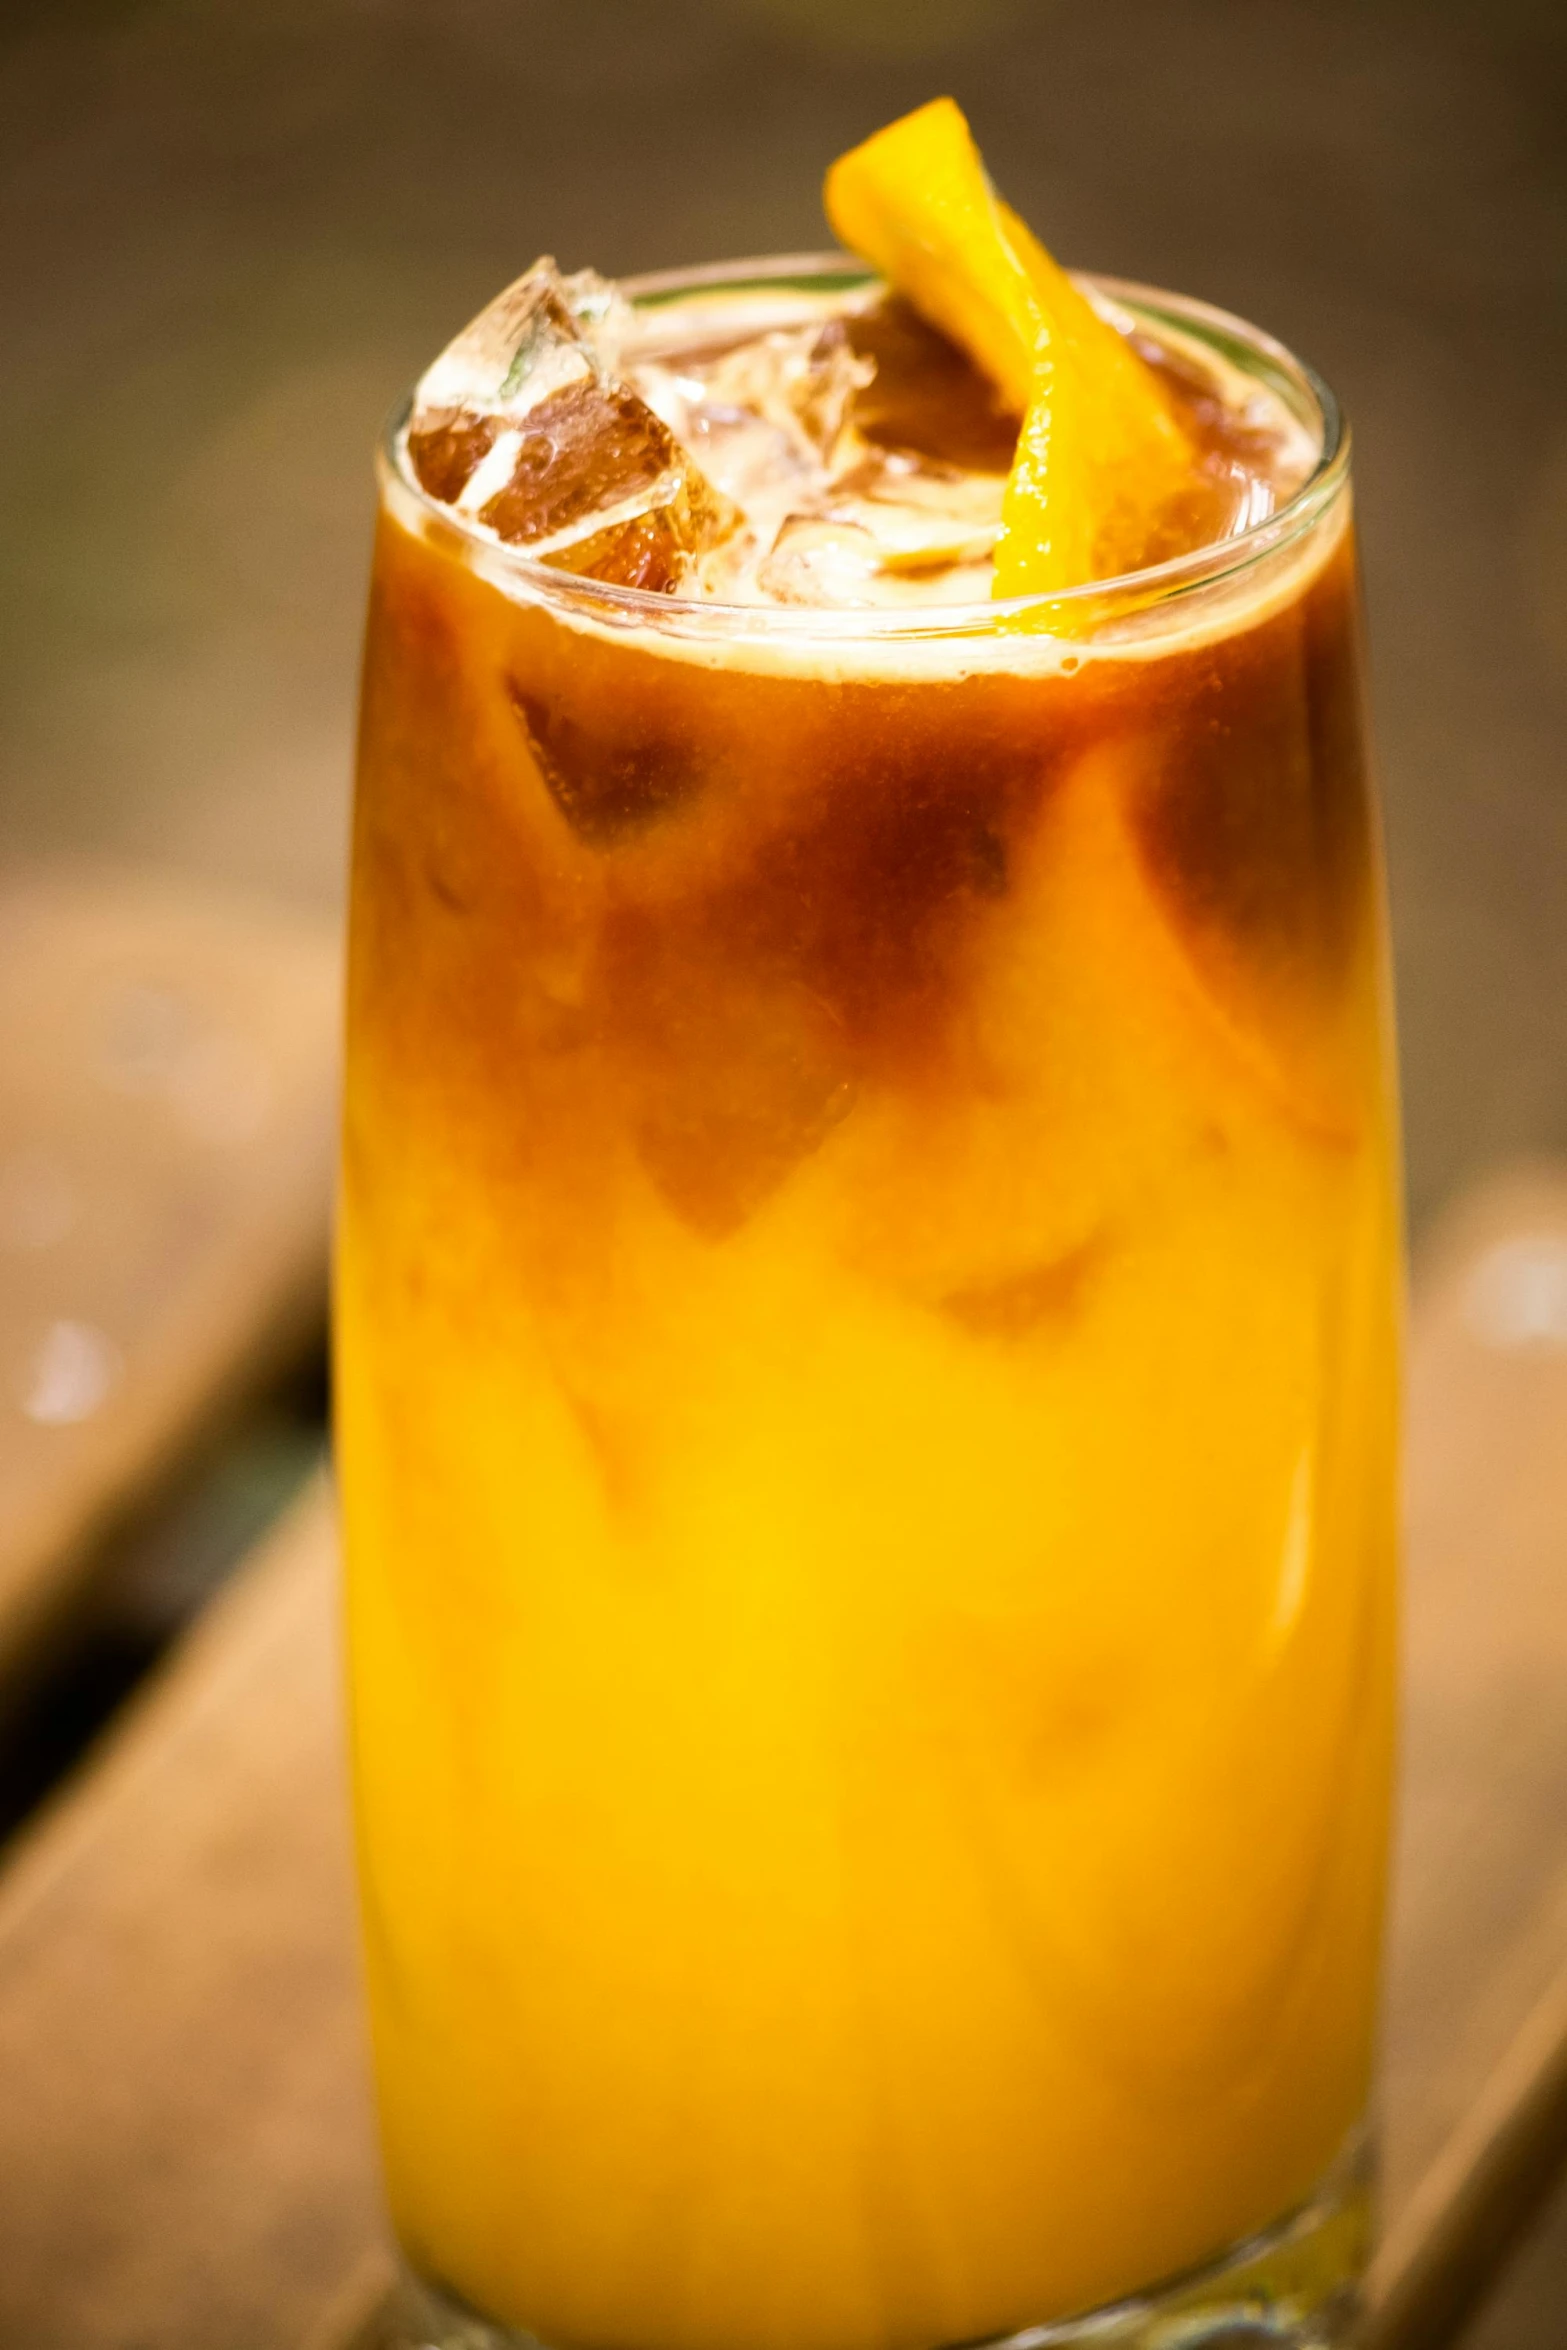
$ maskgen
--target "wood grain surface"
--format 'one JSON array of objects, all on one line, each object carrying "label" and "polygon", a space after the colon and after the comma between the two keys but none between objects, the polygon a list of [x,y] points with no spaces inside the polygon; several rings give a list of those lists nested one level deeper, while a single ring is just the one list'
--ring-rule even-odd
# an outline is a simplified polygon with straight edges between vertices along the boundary
[{"label": "wood grain surface", "polygon": [[305,2337],[343,2292],[368,2289],[379,2233],[352,1934],[332,1615],[333,1524],[319,1485],[207,1616],[77,1789],[39,1822],[0,1884],[0,2343],[41,2350],[267,2350]]},{"label": "wood grain surface", "polygon": [[1442,1223],[1418,1269],[1410,1364],[1403,1785],[1382,2084],[1385,2232],[1373,2279],[1377,2350],[1410,2350],[1449,2339],[1567,2153],[1567,1173],[1518,1171],[1488,1184]]},{"label": "wood grain surface", "polygon": [[[0,1888],[0,2339],[38,2350],[336,2350],[373,2339],[389,2269],[368,2124],[348,1883],[330,1615],[332,1525],[318,1491],[219,1602],[99,1762],[36,1829]],[[1435,2350],[1452,2335],[1563,2147],[1567,2034],[1567,1176],[1546,1173],[1493,1184],[1443,1228],[1421,1271],[1412,1351],[1405,1773],[1382,2086],[1387,2218],[1370,2331],[1378,2350]]]},{"label": "wood grain surface", "polygon": [[100,1542],[153,1496],[175,1467],[321,1326],[334,1133],[338,979],[334,926],[207,888],[143,875],[69,869],[0,876],[0,1689],[81,1594]]}]

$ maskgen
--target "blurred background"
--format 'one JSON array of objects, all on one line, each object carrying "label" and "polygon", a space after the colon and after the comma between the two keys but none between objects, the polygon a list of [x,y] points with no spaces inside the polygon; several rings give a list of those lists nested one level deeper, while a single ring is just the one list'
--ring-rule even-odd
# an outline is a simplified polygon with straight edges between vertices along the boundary
[{"label": "blurred background", "polygon": [[610,273],[824,243],[817,188],[827,160],[883,120],[943,88],[963,102],[1001,185],[1067,260],[1186,289],[1255,318],[1314,360],[1346,398],[1356,433],[1401,990],[1412,1207],[1419,1219],[1480,1162],[1567,1139],[1567,10],[1559,0],[438,0],[11,0],[0,15],[3,346],[0,350],[0,756],[8,850],[110,852],[329,907],[340,897],[373,436],[391,400],[456,326],[541,249]]},{"label": "blurred background", "polygon": [[[0,1836],[29,1814],[320,1458],[322,1278],[334,1100],[335,971],[375,433],[394,398],[457,327],[541,251],[612,274],[825,243],[818,190],[827,161],[887,119],[945,89],[964,104],[999,184],[1066,261],[1186,290],[1255,319],[1318,364],[1347,402],[1356,441],[1401,1011],[1410,1201],[1416,1228],[1493,1163],[1567,1149],[1567,0],[6,0],[0,8],[0,1391]],[[1466,2350],[1511,2350],[1562,2339],[1567,2191]],[[1528,1278],[1494,1344],[1567,1348],[1567,1241],[1515,1263]],[[43,886],[23,877],[85,860],[109,879]]]}]

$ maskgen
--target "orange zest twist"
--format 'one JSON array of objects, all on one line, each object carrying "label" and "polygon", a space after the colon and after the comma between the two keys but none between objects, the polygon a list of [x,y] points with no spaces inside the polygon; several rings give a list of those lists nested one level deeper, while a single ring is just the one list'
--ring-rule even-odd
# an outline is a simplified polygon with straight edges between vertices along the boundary
[{"label": "orange zest twist", "polygon": [[944,96],[897,121],[839,159],[827,173],[823,200],[833,232],[987,372],[1023,422],[1005,497],[992,592],[998,598],[1051,593],[1137,568],[1157,535],[1161,517],[1189,481],[1193,453],[1153,373],[992,188],[963,113]]}]

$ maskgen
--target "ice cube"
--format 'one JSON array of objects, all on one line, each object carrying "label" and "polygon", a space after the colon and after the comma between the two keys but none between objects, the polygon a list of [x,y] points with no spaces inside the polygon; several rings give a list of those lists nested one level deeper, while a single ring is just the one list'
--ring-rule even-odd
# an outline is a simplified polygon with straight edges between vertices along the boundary
[{"label": "ice cube", "polygon": [[589,268],[561,277],[559,290],[571,316],[593,345],[602,366],[611,373],[619,373],[623,348],[635,325],[634,309],[616,285]]},{"label": "ice cube", "polygon": [[476,471],[460,503],[468,504],[475,481],[485,493],[477,518],[508,543],[528,545],[539,560],[586,575],[659,589],[676,586],[696,552],[716,542],[733,524],[733,510],[711,489],[674,437],[636,392],[622,384],[597,382],[562,387],[532,411],[521,428],[497,441],[495,453],[504,459],[504,475],[487,464]]},{"label": "ice cube", "polygon": [[836,482],[818,501],[786,516],[758,572],[759,585],[781,601],[804,604],[958,602],[987,593],[989,564],[999,529],[1003,484],[997,477],[969,475],[907,455],[872,455]]},{"label": "ice cube", "polygon": [[939,1300],[940,1309],[975,1337],[1009,1340],[1026,1339],[1042,1326],[1060,1329],[1068,1324],[1080,1308],[1107,1251],[1103,1232],[1096,1232],[1060,1256],[1010,1273],[994,1274],[952,1290]]},{"label": "ice cube", "polygon": [[1000,530],[1004,484],[1000,477],[972,474],[912,456],[898,454],[871,457],[835,484],[830,511],[858,523],[876,541],[884,570],[913,575],[989,561]]},{"label": "ice cube", "polygon": [[603,369],[590,333],[574,314],[552,259],[544,258],[506,289],[446,347],[423,376],[416,390],[408,439],[410,458],[424,487],[443,502],[456,503],[483,459],[491,453],[503,430],[558,390],[597,381]]},{"label": "ice cube", "polygon": [[507,692],[549,795],[577,838],[598,849],[612,848],[681,808],[701,789],[706,775],[686,732],[677,725],[661,727],[654,709],[637,702],[628,708],[615,695],[573,701],[555,700],[512,677]]},{"label": "ice cube", "polygon": [[831,319],[822,326],[804,356],[804,365],[790,372],[787,391],[802,429],[831,466],[841,455],[845,437],[853,428],[855,403],[874,378],[874,362],[855,353],[843,320]]},{"label": "ice cube", "polygon": [[420,380],[414,402],[416,425],[448,413],[516,418],[566,384],[608,372],[618,355],[624,300],[613,287],[588,270],[564,279],[547,255],[500,293],[440,354]]},{"label": "ice cube", "polygon": [[744,593],[750,557],[772,545],[780,525],[792,511],[816,511],[822,495],[839,473],[860,464],[868,453],[853,427],[853,404],[871,373],[871,363],[855,356],[840,320],[769,332],[728,348],[661,361],[642,359],[637,368],[637,387],[719,492],[740,508],[750,528],[748,543],[728,540],[720,556],[703,562],[703,587],[708,594]]},{"label": "ice cube", "polygon": [[658,590],[674,589],[688,574],[695,557],[733,531],[736,512],[710,485],[664,421],[609,366],[619,339],[615,292],[587,273],[564,281],[547,258],[509,288],[442,353],[419,384],[407,438],[409,461],[425,491],[546,563],[589,577]]},{"label": "ice cube", "polygon": [[636,975],[637,1000],[620,1030],[630,1054],[635,1137],[644,1169],[666,1203],[691,1230],[712,1241],[738,1231],[822,1144],[853,1107],[857,1079],[849,1036],[831,1005],[795,979],[743,967],[722,954],[704,957],[699,946],[688,970],[653,967]]},{"label": "ice cube", "polygon": [[768,598],[783,604],[851,608],[877,603],[876,583],[881,571],[879,551],[872,535],[853,521],[821,515],[797,514],[786,517],[757,571],[757,584]]},{"label": "ice cube", "polygon": [[853,402],[874,375],[873,363],[856,355],[841,320],[780,330],[741,343],[692,369],[684,389],[691,409],[719,418],[763,419],[779,442],[778,460],[805,465],[815,475],[858,460],[862,446],[853,435]]}]

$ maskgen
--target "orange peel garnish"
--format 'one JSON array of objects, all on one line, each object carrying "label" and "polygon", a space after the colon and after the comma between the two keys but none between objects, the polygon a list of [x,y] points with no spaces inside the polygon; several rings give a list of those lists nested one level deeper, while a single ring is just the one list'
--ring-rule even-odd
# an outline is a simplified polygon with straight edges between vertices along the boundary
[{"label": "orange peel garnish", "polygon": [[827,174],[823,198],[829,222],[842,243],[872,264],[925,318],[968,352],[1023,420],[997,544],[993,593],[998,598],[1054,592],[1135,568],[1157,537],[1161,518],[1190,481],[1193,451],[1154,373],[992,189],[963,114],[951,98],[940,98],[895,122],[836,161]]}]

